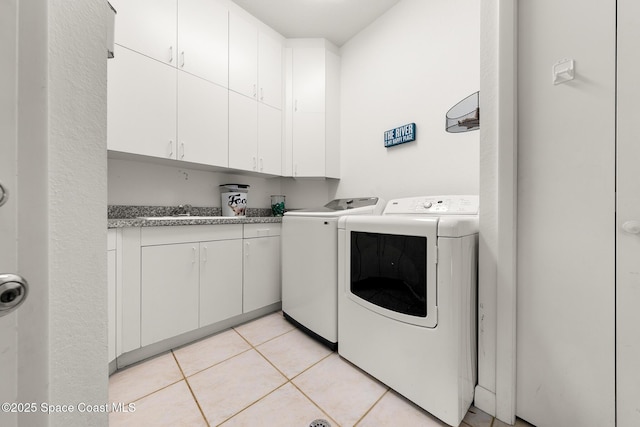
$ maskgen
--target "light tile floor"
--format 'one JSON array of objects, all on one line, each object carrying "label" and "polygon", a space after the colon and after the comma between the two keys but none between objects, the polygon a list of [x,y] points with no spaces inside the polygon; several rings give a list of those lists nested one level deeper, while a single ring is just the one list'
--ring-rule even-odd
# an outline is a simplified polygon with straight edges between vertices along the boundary
[{"label": "light tile floor", "polygon": [[[438,427],[446,425],[359,369],[293,327],[277,312],[172,351],[113,374],[109,382],[109,397],[111,402],[134,403],[135,412],[112,412],[109,417],[110,426],[252,426],[305,427],[318,418],[326,420],[333,426],[412,426]],[[502,427],[506,425],[472,406],[463,422],[462,427]],[[532,427],[519,419],[515,426]]]}]

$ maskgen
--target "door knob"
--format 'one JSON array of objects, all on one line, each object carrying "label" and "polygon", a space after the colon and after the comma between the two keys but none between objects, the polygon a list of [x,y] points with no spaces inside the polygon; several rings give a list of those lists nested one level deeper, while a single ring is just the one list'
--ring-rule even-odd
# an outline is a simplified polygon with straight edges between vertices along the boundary
[{"label": "door knob", "polygon": [[0,317],[10,313],[25,301],[28,293],[28,282],[22,277],[15,274],[0,274]]},{"label": "door knob", "polygon": [[6,202],[8,198],[8,192],[2,184],[1,182],[0,184],[0,206],[4,205]]},{"label": "door knob", "polygon": [[630,220],[632,221],[626,221],[622,226],[623,230],[628,233],[631,234],[636,234],[640,233],[640,221]]}]

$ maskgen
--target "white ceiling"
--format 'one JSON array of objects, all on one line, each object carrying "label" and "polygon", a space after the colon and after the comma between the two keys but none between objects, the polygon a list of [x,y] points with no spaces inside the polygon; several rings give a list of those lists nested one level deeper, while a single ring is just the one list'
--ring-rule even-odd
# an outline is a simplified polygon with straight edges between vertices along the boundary
[{"label": "white ceiling", "polygon": [[238,5],[274,29],[287,38],[307,38],[322,37],[327,39],[339,47],[401,0],[232,0]]}]

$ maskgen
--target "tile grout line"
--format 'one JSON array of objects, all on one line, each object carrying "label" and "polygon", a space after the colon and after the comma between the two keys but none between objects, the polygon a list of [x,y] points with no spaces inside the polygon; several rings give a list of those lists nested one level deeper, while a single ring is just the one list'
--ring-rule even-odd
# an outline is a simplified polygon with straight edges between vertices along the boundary
[{"label": "tile grout line", "polygon": [[286,382],[277,387],[273,390],[262,396],[256,400],[250,403],[246,406],[236,412],[232,415],[227,418],[217,425],[219,426],[227,422],[233,418],[249,408],[267,397],[283,387],[290,382],[286,380]]},{"label": "tile grout line", "polygon": [[174,359],[187,386],[197,406],[199,411],[205,422],[207,426],[208,427],[210,427],[210,423],[205,415],[201,406],[188,380],[184,373],[176,356],[173,351],[172,349],[171,353]]},{"label": "tile grout line", "polygon": [[230,360],[237,356],[241,355],[251,350],[253,348],[248,348],[237,353],[211,365],[199,370],[192,373],[188,376],[185,375],[185,378],[191,377],[217,366]]},{"label": "tile grout line", "polygon": [[330,415],[328,411],[324,409],[316,402],[301,389],[294,383],[290,380],[289,383],[305,397],[323,413],[327,415],[331,420],[333,422],[338,426],[336,427],[340,427],[340,424]]},{"label": "tile grout line", "polygon": [[341,425],[331,417],[331,415],[309,396],[300,389],[292,380],[296,378],[302,374],[326,359],[335,353],[334,350],[302,371],[291,378],[290,378],[272,363],[257,347],[268,342],[272,341],[289,333],[297,329],[294,327],[293,329],[271,338],[259,344],[254,345],[238,331],[234,328],[231,328],[243,339],[268,363],[282,375],[287,381],[261,398],[242,409],[223,422],[226,422],[259,401],[263,399],[277,390],[283,387],[287,384],[291,384],[296,389],[323,413],[326,414],[338,427]]},{"label": "tile grout line", "polygon": [[386,389],[384,393],[380,396],[362,416],[355,422],[354,427],[358,425],[371,411],[382,399],[385,396],[389,393],[391,389],[387,386],[385,384]]},{"label": "tile grout line", "polygon": [[[134,399],[126,403],[136,403],[141,400],[178,383],[183,380],[179,379],[154,390]],[[162,357],[168,353],[163,353],[158,355],[157,355],[150,358],[131,365],[126,367],[122,370],[117,373],[125,372],[126,370],[146,363],[150,361]],[[173,352],[170,349],[169,352]]]}]

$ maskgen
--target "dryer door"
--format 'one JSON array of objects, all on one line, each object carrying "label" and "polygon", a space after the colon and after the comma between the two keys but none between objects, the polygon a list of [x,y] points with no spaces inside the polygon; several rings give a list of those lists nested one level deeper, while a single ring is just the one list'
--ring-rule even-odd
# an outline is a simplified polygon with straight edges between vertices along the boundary
[{"label": "dryer door", "polygon": [[437,246],[437,232],[438,218],[362,217],[351,217],[346,220],[344,274],[345,294],[353,301],[381,315],[415,325],[432,328],[437,325],[437,293],[436,288]]}]

